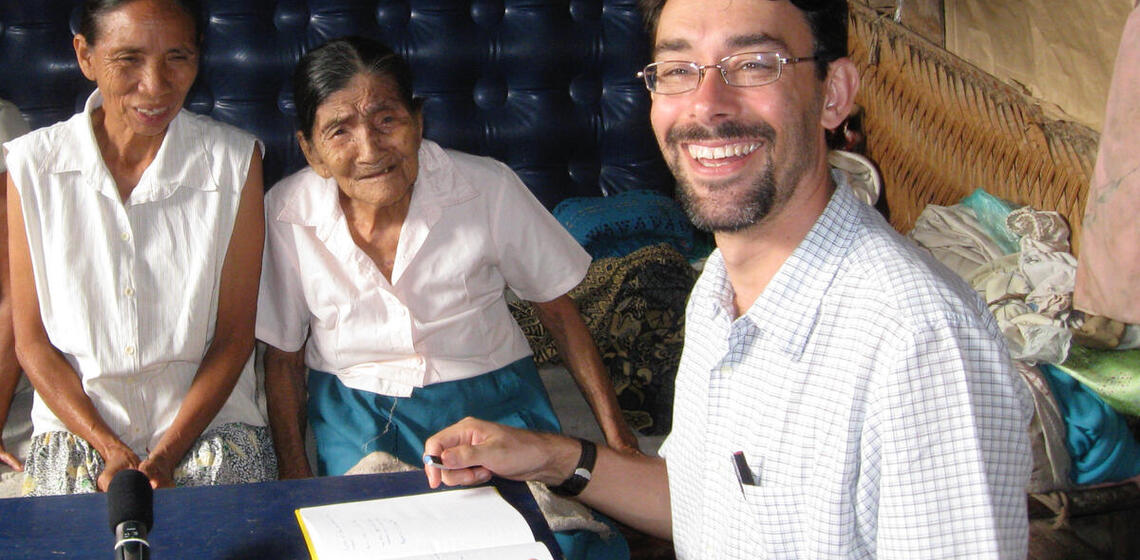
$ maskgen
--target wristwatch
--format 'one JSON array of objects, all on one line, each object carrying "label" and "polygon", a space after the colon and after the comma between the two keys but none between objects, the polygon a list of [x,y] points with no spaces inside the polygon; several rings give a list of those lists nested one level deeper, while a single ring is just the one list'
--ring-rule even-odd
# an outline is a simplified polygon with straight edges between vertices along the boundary
[{"label": "wristwatch", "polygon": [[557,486],[547,486],[553,493],[562,496],[572,497],[580,494],[590,481],[595,463],[597,451],[594,443],[578,437],[581,447],[581,453],[577,465],[570,477]]}]

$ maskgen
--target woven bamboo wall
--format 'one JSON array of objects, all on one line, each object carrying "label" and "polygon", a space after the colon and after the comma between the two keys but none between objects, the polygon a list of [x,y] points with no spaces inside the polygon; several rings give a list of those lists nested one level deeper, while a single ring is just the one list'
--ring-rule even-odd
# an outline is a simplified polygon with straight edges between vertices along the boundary
[{"label": "woven bamboo wall", "polygon": [[851,3],[850,54],[862,74],[862,85],[856,101],[863,107],[868,156],[879,165],[892,224],[898,231],[908,232],[927,203],[952,205],[980,187],[1001,198],[1043,210],[1056,210],[1068,219],[1073,232],[1073,250],[1076,254],[1087,189],[1096,158],[1097,133],[1086,126],[1050,119],[1033,99],[938,47],[856,0]]}]

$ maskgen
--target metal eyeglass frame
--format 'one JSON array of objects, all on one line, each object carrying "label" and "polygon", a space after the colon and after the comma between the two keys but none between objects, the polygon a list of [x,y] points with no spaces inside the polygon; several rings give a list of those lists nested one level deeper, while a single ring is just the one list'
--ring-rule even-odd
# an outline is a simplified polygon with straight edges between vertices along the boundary
[{"label": "metal eyeglass frame", "polygon": [[[776,82],[782,75],[782,69],[784,65],[816,60],[817,56],[797,57],[785,57],[777,52],[749,52],[733,54],[720,59],[716,64],[700,65],[692,61],[669,60],[652,63],[646,66],[642,71],[638,72],[636,76],[644,80],[646,88],[652,93],[663,95],[675,95],[692,92],[700,88],[706,69],[717,68],[726,85],[734,87],[756,87]],[[728,75],[728,70],[725,63],[731,59],[750,55],[754,56],[761,55],[775,55],[778,64],[775,75],[772,79],[765,82],[754,84],[735,84],[730,81]],[[665,93],[656,91],[656,86],[650,84],[650,72],[654,68],[667,63],[682,63],[687,64],[696,69],[698,74],[698,79],[692,88],[680,91]]]}]

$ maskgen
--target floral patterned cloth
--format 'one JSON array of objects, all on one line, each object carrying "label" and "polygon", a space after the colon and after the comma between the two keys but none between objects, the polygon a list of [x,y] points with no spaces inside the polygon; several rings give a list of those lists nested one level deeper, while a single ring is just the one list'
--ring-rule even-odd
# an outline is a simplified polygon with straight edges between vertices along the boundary
[{"label": "floral patterned cloth", "polygon": [[[663,243],[641,248],[625,256],[597,259],[591,265],[585,279],[568,294],[577,304],[609,370],[621,406],[630,425],[647,436],[669,433],[672,417],[673,383],[683,346],[685,305],[697,272],[673,246]],[[551,336],[541,324],[529,302],[511,301],[511,310],[530,343],[537,364],[558,363],[558,353]]]},{"label": "floral patterned cloth", "polygon": [[[227,423],[204,433],[176,467],[173,476],[177,486],[195,486],[260,482],[276,479],[277,467],[269,429],[240,423]],[[97,479],[104,469],[104,460],[87,441],[69,432],[48,432],[33,436],[26,466],[26,474],[22,491],[25,496],[41,496],[95,492]]]}]

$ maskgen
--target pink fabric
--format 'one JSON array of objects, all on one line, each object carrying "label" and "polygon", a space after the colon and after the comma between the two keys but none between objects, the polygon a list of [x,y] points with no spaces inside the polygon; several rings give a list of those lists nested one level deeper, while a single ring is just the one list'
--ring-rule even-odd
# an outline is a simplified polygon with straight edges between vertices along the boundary
[{"label": "pink fabric", "polygon": [[1140,8],[1134,8],[1126,23],[1118,52],[1108,98],[1105,123],[1085,211],[1073,305],[1079,309],[1128,323],[1140,323],[1140,220],[1135,219],[1140,205],[1140,82]]}]

